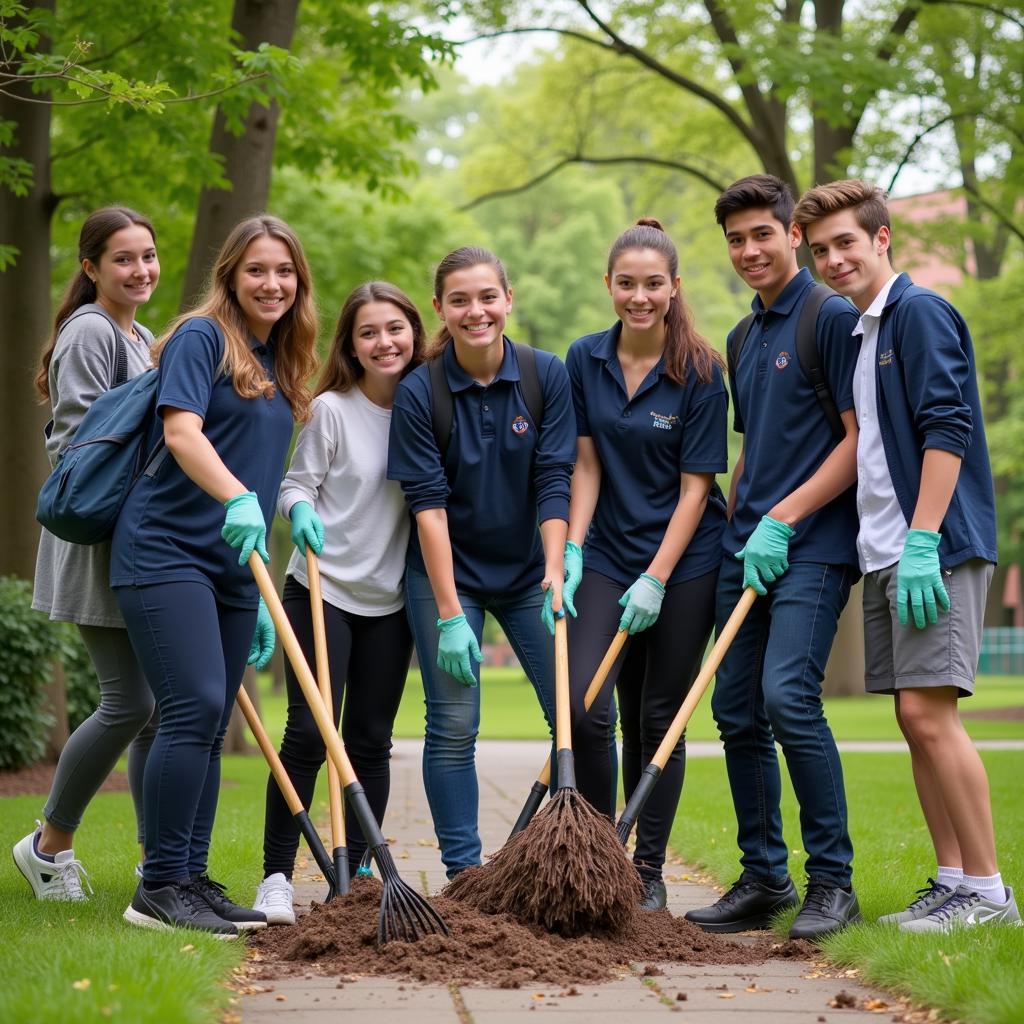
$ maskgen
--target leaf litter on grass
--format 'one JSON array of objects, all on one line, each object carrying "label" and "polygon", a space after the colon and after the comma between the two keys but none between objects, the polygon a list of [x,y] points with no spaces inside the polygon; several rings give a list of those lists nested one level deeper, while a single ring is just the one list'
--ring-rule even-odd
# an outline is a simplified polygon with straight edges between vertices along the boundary
[{"label": "leaf litter on grass", "polygon": [[705,932],[666,911],[633,913],[617,932],[602,931],[567,939],[537,926],[526,926],[507,914],[489,915],[458,901],[435,896],[430,901],[449,926],[450,936],[430,935],[415,943],[395,941],[376,947],[377,921],[382,888],[377,880],[354,881],[351,894],[326,904],[317,904],[292,927],[269,928],[250,937],[250,976],[265,979],[315,970],[333,975],[384,975],[425,983],[485,984],[491,987],[513,988],[540,983],[565,986],[613,980],[629,963],[756,964],[775,958],[809,958],[815,949],[804,942],[760,940],[747,944]]}]

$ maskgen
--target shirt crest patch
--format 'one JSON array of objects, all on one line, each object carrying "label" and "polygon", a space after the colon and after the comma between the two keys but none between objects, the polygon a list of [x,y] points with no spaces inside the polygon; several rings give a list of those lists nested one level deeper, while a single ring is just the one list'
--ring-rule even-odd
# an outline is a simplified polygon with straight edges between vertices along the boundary
[{"label": "shirt crest patch", "polygon": [[878,354],[878,366],[888,366],[894,362],[894,349],[889,349]]},{"label": "shirt crest patch", "polygon": [[663,414],[652,411],[649,414],[652,419],[652,426],[658,429],[671,430],[679,421],[677,416],[668,414]]},{"label": "shirt crest patch", "polygon": [[511,425],[512,431],[517,435],[522,435],[526,433],[529,428],[529,422],[524,416],[520,415],[514,418]]},{"label": "shirt crest patch", "polygon": [[776,369],[781,370],[785,369],[789,365],[790,359],[789,353],[785,351],[781,351],[777,356],[775,360],[775,365]]}]

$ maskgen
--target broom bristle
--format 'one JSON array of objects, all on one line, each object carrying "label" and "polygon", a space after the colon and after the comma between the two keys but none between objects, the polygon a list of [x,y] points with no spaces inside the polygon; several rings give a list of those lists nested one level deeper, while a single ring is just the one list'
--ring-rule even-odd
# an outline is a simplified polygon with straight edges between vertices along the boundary
[{"label": "broom bristle", "polygon": [[507,913],[524,922],[538,924],[551,931],[567,935],[576,935],[595,930],[617,931],[630,921],[643,892],[639,877],[628,860],[610,821],[593,808],[575,789],[562,788],[522,832],[512,837],[486,865],[461,872],[445,889],[443,894],[467,903],[486,913]]}]

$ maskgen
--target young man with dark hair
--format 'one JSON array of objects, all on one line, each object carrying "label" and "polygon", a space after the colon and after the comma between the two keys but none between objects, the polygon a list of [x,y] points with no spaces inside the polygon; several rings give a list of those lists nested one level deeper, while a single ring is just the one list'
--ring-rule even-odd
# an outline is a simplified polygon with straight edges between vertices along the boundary
[{"label": "young man with dark hair", "polygon": [[[857,315],[843,298],[829,294],[801,333],[801,314],[807,302],[822,299],[808,270],[799,268],[796,253],[803,235],[792,220],[793,198],[786,184],[770,175],[755,175],[736,182],[719,197],[715,209],[735,271],[755,292],[752,315],[729,334],[730,374],[735,429],[743,434],[743,450],[733,475],[717,598],[716,619],[720,630],[748,585],[760,594],[718,671],[712,706],[722,740],[737,821],[742,875],[714,905],[685,914],[706,930],[729,932],[768,926],[773,915],[800,903],[789,871],[780,810],[781,782],[775,743],[781,744],[798,802],[809,884],[790,935],[816,939],[861,918],[852,884],[852,853],[841,764],[821,703],[822,680],[839,618],[856,576],[854,481],[857,434],[851,383],[857,347],[850,337]],[[819,396],[810,380],[807,347],[799,344],[801,334],[807,339],[827,398]]]},{"label": "young man with dark hair", "polygon": [[915,787],[936,853],[937,871],[904,911],[880,919],[917,933],[988,923],[1022,923],[1011,888],[1004,886],[998,870],[987,776],[982,762],[959,718],[958,699],[973,694],[985,602],[996,559],[995,503],[970,332],[958,311],[944,299],[892,270],[891,231],[885,193],[866,182],[850,179],[816,187],[804,195],[795,211],[823,280],[853,301],[861,315],[854,332],[861,340],[853,391],[860,428],[857,451],[859,531],[857,545],[863,583],[867,691],[895,695],[895,715],[909,746]]}]

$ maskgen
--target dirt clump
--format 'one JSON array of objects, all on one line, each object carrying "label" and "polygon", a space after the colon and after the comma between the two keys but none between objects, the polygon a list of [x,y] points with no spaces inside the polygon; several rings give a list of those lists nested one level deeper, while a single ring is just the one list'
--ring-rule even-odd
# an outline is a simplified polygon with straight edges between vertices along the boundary
[{"label": "dirt clump", "polygon": [[707,932],[665,911],[634,913],[626,926],[617,932],[596,932],[570,939],[533,925],[525,925],[508,915],[488,915],[463,902],[437,896],[430,901],[446,922],[451,936],[430,935],[415,943],[393,941],[380,948],[375,945],[381,888],[377,880],[356,880],[349,895],[325,904],[317,904],[292,927],[272,927],[250,937],[249,947],[256,951],[255,975],[265,978],[307,972],[312,964],[321,972],[336,976],[383,975],[424,983],[485,984],[489,987],[513,988],[540,983],[567,986],[611,980],[631,963],[676,962],[691,964],[754,964],[785,955],[807,956],[811,948],[804,943],[773,943],[767,940],[745,945]]}]

